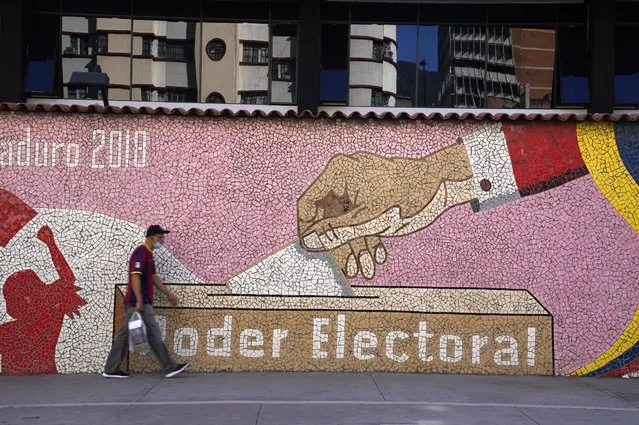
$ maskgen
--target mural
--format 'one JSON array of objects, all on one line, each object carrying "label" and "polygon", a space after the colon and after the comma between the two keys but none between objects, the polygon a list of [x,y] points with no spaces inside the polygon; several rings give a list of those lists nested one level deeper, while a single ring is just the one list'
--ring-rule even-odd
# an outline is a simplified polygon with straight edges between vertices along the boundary
[{"label": "mural", "polygon": [[[65,315],[73,320],[75,314],[80,315],[78,308],[87,303],[75,293],[81,288],[74,286],[75,277],[65,258],[56,245],[52,231],[48,226],[44,226],[37,232],[37,238],[47,246],[59,277],[56,281],[48,285],[43,282],[33,270],[29,269],[19,271],[12,274],[4,281],[3,289],[6,311],[14,320],[0,325],[0,353],[3,357],[3,369],[6,374],[37,373],[56,373],[55,358],[55,351]],[[21,228],[36,215],[35,211],[5,190],[0,189],[0,200],[2,224],[0,228],[0,246],[4,247]]]},{"label": "mural", "polygon": [[[0,374],[101,372],[115,330],[121,322],[127,259],[151,222],[171,229],[165,248],[155,252],[158,271],[181,300],[177,310],[159,296],[155,307],[166,343],[177,361],[189,361],[194,371],[284,370],[363,371],[631,376],[639,371],[639,127],[632,123],[418,121],[170,117],[24,113],[0,115],[0,283],[4,297],[0,302]],[[131,355],[126,366],[135,372],[160,370],[153,356]]]}]

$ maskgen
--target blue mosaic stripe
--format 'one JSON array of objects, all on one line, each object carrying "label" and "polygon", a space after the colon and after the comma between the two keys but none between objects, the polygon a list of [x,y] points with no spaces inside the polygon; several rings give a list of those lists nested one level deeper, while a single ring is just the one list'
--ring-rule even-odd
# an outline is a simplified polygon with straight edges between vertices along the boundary
[{"label": "blue mosaic stripe", "polygon": [[639,185],[639,124],[628,122],[619,122],[614,125],[615,131],[615,138],[619,153],[626,168],[637,184]]},{"label": "blue mosaic stripe", "polygon": [[639,355],[639,342],[619,356],[608,363],[604,366],[585,375],[590,377],[602,375],[606,374],[613,371],[624,367],[634,361]]}]

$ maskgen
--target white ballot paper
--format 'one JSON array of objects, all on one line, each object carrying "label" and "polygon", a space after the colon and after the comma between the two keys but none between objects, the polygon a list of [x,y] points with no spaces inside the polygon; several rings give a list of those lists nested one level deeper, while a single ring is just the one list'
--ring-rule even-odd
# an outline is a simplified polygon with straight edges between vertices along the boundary
[{"label": "white ballot paper", "polygon": [[267,295],[346,296],[351,295],[350,287],[346,279],[329,252],[310,252],[302,248],[298,240],[260,261],[227,281],[227,286],[232,294]]}]

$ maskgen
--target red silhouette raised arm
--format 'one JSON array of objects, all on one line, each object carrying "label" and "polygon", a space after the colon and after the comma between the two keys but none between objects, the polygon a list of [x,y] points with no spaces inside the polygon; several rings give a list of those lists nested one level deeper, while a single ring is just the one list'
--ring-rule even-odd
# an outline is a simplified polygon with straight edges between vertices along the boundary
[{"label": "red silhouette raised arm", "polygon": [[57,373],[55,362],[56,347],[63,323],[65,315],[73,319],[75,314],[79,316],[79,307],[86,305],[86,301],[76,294],[81,289],[75,285],[75,275],[55,242],[52,230],[47,225],[38,231],[38,239],[47,245],[59,278],[51,284],[45,284],[33,270],[29,269],[17,272],[8,277],[3,288],[7,313],[16,320],[0,325],[0,353],[2,357],[2,374],[32,374]]}]

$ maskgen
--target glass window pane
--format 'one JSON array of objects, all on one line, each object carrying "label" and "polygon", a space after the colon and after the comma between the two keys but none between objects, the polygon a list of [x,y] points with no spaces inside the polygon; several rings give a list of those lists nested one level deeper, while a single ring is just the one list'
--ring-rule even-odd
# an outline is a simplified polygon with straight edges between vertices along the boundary
[{"label": "glass window pane", "polygon": [[510,28],[512,49],[507,49],[505,64],[514,66],[516,79],[514,86],[515,96],[519,96],[519,104],[515,107],[524,108],[552,108],[553,86],[556,51],[555,46],[556,32],[554,28]]},{"label": "glass window pane", "polygon": [[350,47],[349,106],[382,106],[393,107],[398,106],[409,107],[414,106],[415,100],[416,65],[415,60],[417,36],[417,27],[413,25],[409,26],[385,25],[362,25],[352,24],[350,28]]},{"label": "glass window pane", "polygon": [[249,23],[238,24],[238,35],[239,39],[241,56],[238,71],[237,89],[240,103],[257,104],[268,104],[268,83],[269,61],[269,24]]},{"label": "glass window pane", "polygon": [[417,54],[418,26],[414,25],[396,26],[397,45],[395,46],[396,52],[391,51],[393,58],[397,63],[396,94],[392,97],[392,90],[390,101],[387,106],[406,107],[413,107],[417,106],[417,71],[418,67]]},{"label": "glass window pane", "polygon": [[32,31],[30,36],[24,85],[24,90],[28,96],[33,96],[42,95],[53,96],[60,95],[59,84],[55,83],[60,80],[56,72],[56,62],[58,62],[60,57],[57,41],[60,33],[60,17],[47,15],[34,15],[32,25],[39,31]]},{"label": "glass window pane", "polygon": [[439,62],[439,77],[441,82],[434,103],[429,99],[430,91],[426,91],[427,106],[476,108],[551,108],[555,53],[555,29],[494,26],[483,27],[473,26],[440,26],[438,30]]},{"label": "glass window pane", "polygon": [[132,101],[188,102],[197,102],[198,96],[198,88],[199,60],[202,47],[199,28],[200,24],[195,22],[154,20],[133,20],[133,60]]},{"label": "glass window pane", "polygon": [[354,25],[350,27],[351,31],[350,40],[350,77],[349,106],[404,107],[411,107],[418,106],[417,55],[418,27],[414,25]]},{"label": "glass window pane", "polygon": [[499,26],[487,26],[488,42],[487,77],[491,83],[499,82],[499,86],[491,85],[494,89],[487,94],[486,107],[491,108],[551,108],[555,58],[555,28],[530,28]]},{"label": "glass window pane", "polygon": [[242,65],[263,65],[268,63],[268,42],[262,41],[250,40],[241,41],[242,49]]},{"label": "glass window pane", "polygon": [[271,85],[271,103],[278,104],[295,104],[297,97],[296,93],[297,39],[297,35],[298,29],[297,25],[289,25],[277,24],[273,26],[272,42]]},{"label": "glass window pane", "polygon": [[619,105],[639,105],[639,46],[636,41],[639,37],[639,26],[629,26],[627,27],[617,27],[615,38],[616,47],[615,52],[615,103]]},{"label": "glass window pane", "polygon": [[[485,27],[477,26],[438,26],[434,27],[420,27],[420,51],[418,57],[423,74],[431,78],[423,77],[419,79],[425,82],[426,89],[423,82],[420,91],[424,100],[419,102],[423,105],[450,108],[471,108],[486,107],[487,94],[485,80],[489,77],[486,72],[486,63],[491,52]],[[492,51],[496,49],[495,43],[492,43]],[[428,64],[434,61],[436,65],[432,67]],[[498,81],[496,75],[492,75],[492,79]]]},{"label": "glass window pane", "polygon": [[320,100],[321,104],[329,104],[346,105],[348,102],[348,91],[349,77],[348,73],[349,43],[349,26],[344,24],[322,24],[321,43],[321,67]]},{"label": "glass window pane", "polygon": [[562,105],[583,105],[590,102],[587,61],[587,35],[585,27],[558,27],[557,42],[558,55],[559,93],[558,103]]},{"label": "glass window pane", "polygon": [[[199,101],[210,103],[228,103],[269,104],[269,66],[271,65],[269,35],[269,25],[264,23],[203,22],[202,27],[202,57]],[[283,104],[286,99],[280,99]]]},{"label": "glass window pane", "polygon": [[268,103],[268,91],[259,91],[240,91],[240,103],[247,104],[264,105]]},{"label": "glass window pane", "polygon": [[82,99],[100,99],[100,92],[98,87],[83,86],[75,86],[70,78],[74,72],[100,72],[105,73],[109,76],[108,99],[125,101],[130,99],[131,82],[131,19],[63,16],[61,43],[63,98]]}]

